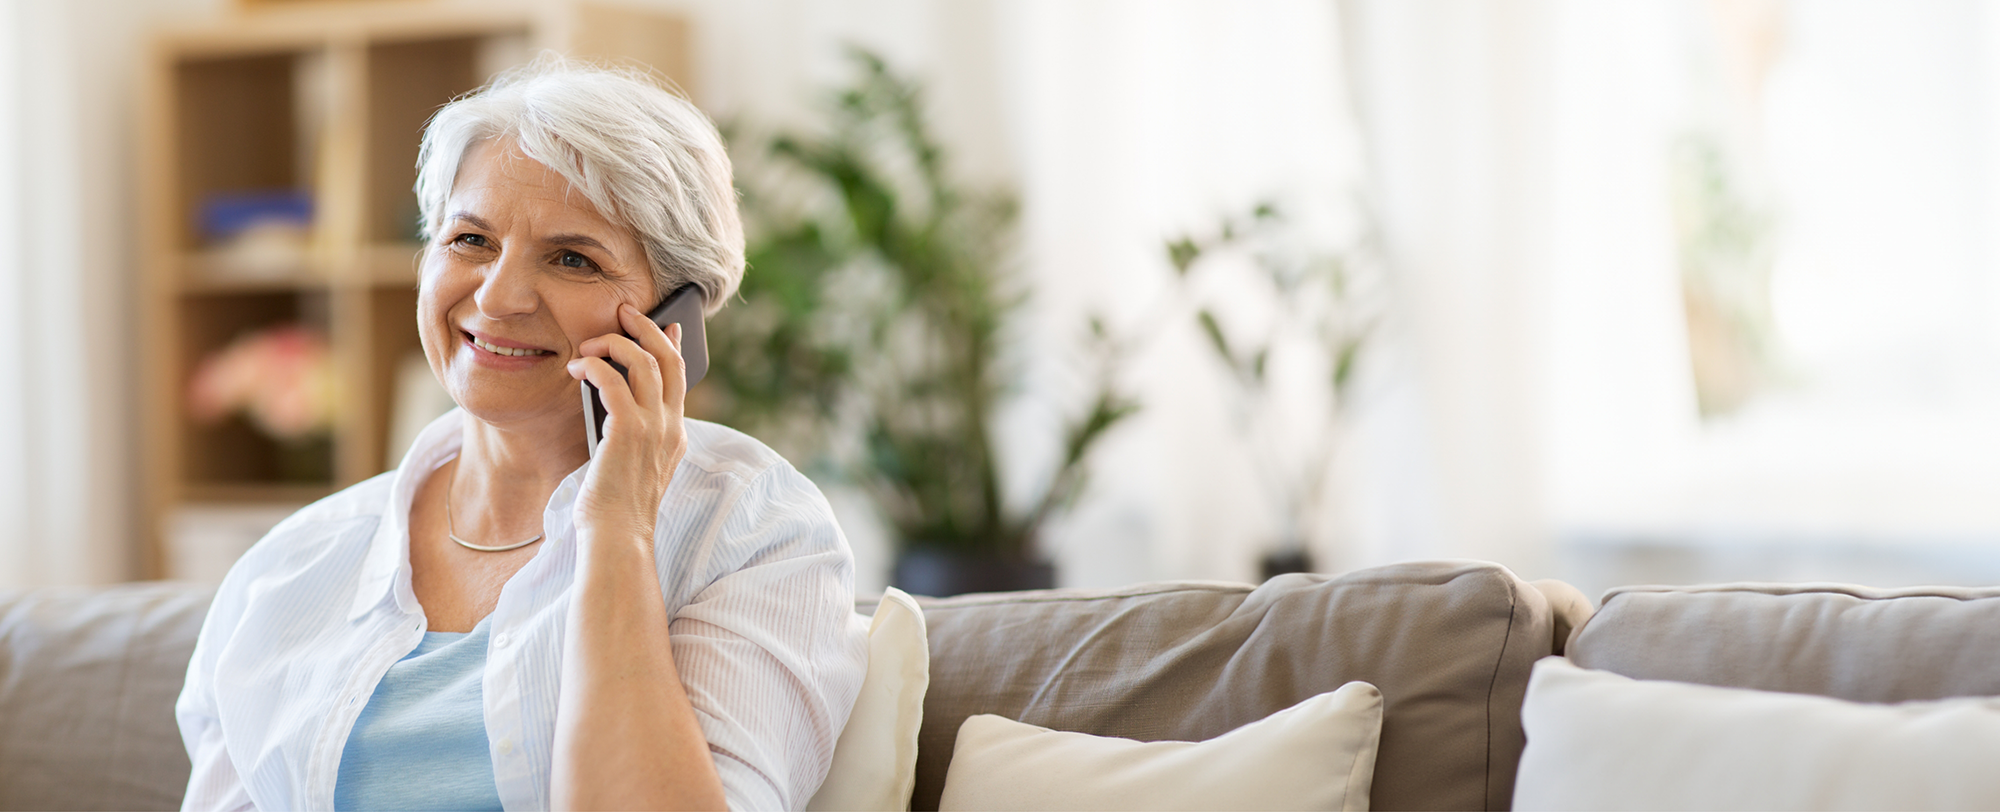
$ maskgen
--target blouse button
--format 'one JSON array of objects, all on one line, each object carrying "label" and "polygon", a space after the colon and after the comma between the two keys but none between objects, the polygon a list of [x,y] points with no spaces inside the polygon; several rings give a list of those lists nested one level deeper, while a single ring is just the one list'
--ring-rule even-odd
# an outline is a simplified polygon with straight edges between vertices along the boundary
[{"label": "blouse button", "polygon": [[500,740],[498,748],[502,756],[511,755],[513,748],[513,743],[510,737]]},{"label": "blouse button", "polygon": [[509,633],[503,632],[496,636],[494,641],[496,646],[504,648],[508,646],[511,641],[511,637]]}]

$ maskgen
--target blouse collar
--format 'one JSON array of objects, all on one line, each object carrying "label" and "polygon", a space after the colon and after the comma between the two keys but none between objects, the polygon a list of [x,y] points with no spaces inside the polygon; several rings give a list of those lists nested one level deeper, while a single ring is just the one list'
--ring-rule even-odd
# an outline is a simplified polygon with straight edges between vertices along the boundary
[{"label": "blouse collar", "polygon": [[463,441],[463,412],[455,407],[430,423],[418,436],[396,470],[383,512],[363,565],[360,583],[347,619],[358,620],[379,604],[385,595],[392,591],[400,609],[407,615],[421,611],[410,584],[408,519],[411,514],[416,490],[430,474],[460,453]]}]

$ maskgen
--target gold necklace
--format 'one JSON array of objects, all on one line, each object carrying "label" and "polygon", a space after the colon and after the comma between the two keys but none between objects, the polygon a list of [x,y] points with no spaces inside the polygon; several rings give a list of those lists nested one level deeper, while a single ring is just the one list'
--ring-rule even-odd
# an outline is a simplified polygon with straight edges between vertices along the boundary
[{"label": "gold necklace", "polygon": [[516,543],[493,546],[481,545],[470,542],[456,535],[451,496],[455,486],[456,466],[451,481],[447,483],[447,512],[448,536],[451,540],[464,547],[478,552],[501,552],[517,549],[542,539],[544,534],[538,534],[531,538]]}]

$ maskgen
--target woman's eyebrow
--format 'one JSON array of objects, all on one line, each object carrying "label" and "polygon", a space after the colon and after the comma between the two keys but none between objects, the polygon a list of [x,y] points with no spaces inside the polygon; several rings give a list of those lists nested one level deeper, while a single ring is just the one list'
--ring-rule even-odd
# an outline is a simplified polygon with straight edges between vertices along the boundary
[{"label": "woman's eyebrow", "polygon": [[546,237],[545,242],[553,246],[568,247],[583,247],[594,248],[607,254],[616,255],[613,251],[596,239],[582,234],[557,234]]},{"label": "woman's eyebrow", "polygon": [[494,230],[489,222],[469,212],[460,211],[451,215],[447,220],[454,221],[462,221],[471,226],[478,229],[488,231]]}]

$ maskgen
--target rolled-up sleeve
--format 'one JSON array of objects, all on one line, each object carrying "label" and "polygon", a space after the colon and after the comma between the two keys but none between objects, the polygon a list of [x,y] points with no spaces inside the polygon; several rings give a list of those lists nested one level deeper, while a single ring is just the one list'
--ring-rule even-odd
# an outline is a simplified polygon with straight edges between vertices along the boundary
[{"label": "rolled-up sleeve", "polygon": [[676,613],[669,626],[675,662],[709,744],[731,806],[736,809],[793,809],[802,807],[826,776],[836,741],[858,693],[866,668],[866,631],[853,611],[853,566],[851,553],[826,501],[810,481],[786,464],[770,468],[745,485],[714,531],[709,563],[721,572]]}]

